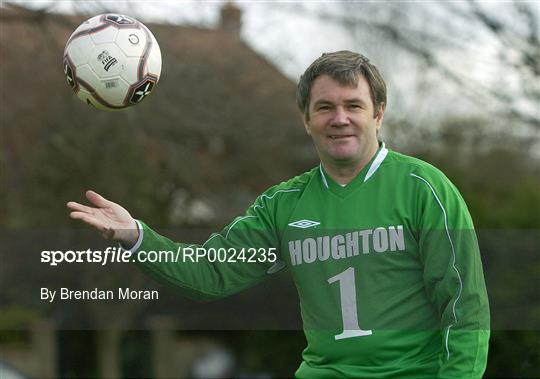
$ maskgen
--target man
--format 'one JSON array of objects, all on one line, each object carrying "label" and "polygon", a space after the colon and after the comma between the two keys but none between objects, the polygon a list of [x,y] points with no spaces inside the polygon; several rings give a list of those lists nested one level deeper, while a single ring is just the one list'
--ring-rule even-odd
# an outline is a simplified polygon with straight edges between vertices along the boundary
[{"label": "man", "polygon": [[[308,378],[346,377],[367,378],[393,377],[402,378],[479,378],[485,370],[489,335],[489,311],[478,246],[469,213],[459,192],[441,172],[427,163],[389,150],[378,138],[386,106],[386,85],[377,68],[361,55],[346,51],[321,55],[303,74],[298,85],[297,101],[307,132],[312,138],[322,164],[310,171],[271,188],[259,196],[243,217],[237,218],[219,234],[214,234],[201,246],[205,248],[224,248],[231,252],[250,247],[257,252],[255,262],[218,263],[214,262],[140,263],[141,267],[152,276],[178,287],[186,294],[198,298],[223,297],[251,286],[285,266],[289,268],[299,292],[304,329],[308,344],[296,376]],[[87,197],[97,207],[93,208],[72,202],[68,203],[72,218],[80,219],[130,247],[135,255],[138,251],[187,249],[194,246],[175,243],[157,234],[141,221],[135,221],[126,210],[89,190]],[[270,248],[277,248],[277,260],[270,259]]]}]

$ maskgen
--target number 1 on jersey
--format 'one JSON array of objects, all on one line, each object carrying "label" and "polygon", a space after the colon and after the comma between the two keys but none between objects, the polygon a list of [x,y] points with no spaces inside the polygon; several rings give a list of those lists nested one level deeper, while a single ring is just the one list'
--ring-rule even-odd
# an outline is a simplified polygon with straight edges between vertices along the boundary
[{"label": "number 1 on jersey", "polygon": [[343,332],[335,336],[335,340],[372,335],[372,330],[361,330],[358,324],[358,318],[356,296],[355,277],[354,268],[350,267],[341,273],[328,279],[329,284],[339,281],[340,291],[341,309],[343,324]]}]

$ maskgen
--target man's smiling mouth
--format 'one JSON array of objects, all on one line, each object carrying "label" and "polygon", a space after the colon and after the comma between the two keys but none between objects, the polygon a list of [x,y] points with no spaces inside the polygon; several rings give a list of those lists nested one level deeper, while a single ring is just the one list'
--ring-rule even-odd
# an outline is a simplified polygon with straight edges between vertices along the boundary
[{"label": "man's smiling mouth", "polygon": [[348,137],[353,137],[353,135],[330,135],[329,138],[334,140],[341,139],[350,138]]}]

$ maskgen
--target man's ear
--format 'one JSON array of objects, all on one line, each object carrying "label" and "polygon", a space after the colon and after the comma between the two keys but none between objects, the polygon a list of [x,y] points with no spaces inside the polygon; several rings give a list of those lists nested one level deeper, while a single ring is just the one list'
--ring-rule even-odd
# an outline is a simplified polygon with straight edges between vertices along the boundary
[{"label": "man's ear", "polygon": [[384,116],[385,108],[385,103],[381,103],[380,107],[379,107],[378,111],[375,116],[375,120],[377,132],[381,128]]},{"label": "man's ear", "polygon": [[309,124],[309,116],[304,113],[303,112],[302,117],[303,123],[306,131],[308,135],[311,135],[311,128]]}]

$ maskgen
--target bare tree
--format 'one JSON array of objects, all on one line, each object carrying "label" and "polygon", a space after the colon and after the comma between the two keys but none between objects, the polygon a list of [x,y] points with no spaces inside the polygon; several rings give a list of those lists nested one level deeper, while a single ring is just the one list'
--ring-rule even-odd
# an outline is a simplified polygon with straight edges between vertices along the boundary
[{"label": "bare tree", "polygon": [[[536,129],[540,129],[540,73],[539,10],[536,3],[514,2],[503,4],[468,2],[446,2],[422,4],[414,3],[334,3],[327,7],[308,7],[298,4],[293,7],[327,22],[338,24],[349,30],[351,35],[363,41],[370,39],[374,43],[381,38],[392,43],[398,49],[406,51],[421,61],[426,67],[436,70],[456,85],[473,101],[492,112],[497,116],[519,121]],[[483,66],[472,70],[467,57],[479,59],[478,54],[484,54]],[[486,80],[487,73],[478,76],[478,71],[483,69],[491,72],[491,78]]]}]

